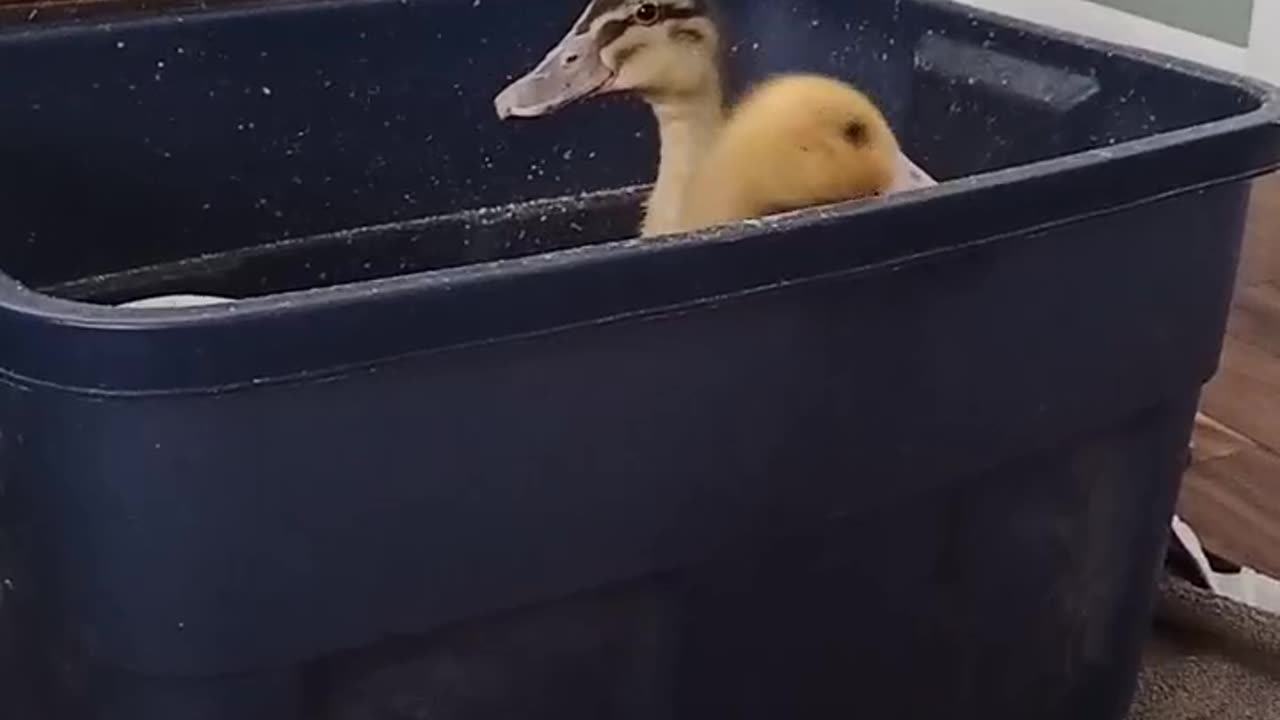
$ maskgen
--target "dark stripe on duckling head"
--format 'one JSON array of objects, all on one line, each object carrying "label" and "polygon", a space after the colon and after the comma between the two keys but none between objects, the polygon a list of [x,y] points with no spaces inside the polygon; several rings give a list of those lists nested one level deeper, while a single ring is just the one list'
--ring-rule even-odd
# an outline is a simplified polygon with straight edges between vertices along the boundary
[{"label": "dark stripe on duckling head", "polygon": [[706,39],[705,34],[700,30],[696,28],[686,27],[673,27],[669,29],[669,36],[674,40],[684,40],[694,42],[700,42]]},{"label": "dark stripe on duckling head", "polygon": [[624,20],[612,20],[608,21],[602,25],[597,38],[597,46],[602,49],[610,45],[620,37],[631,27],[636,23],[630,19]]},{"label": "dark stripe on duckling head", "polygon": [[[648,24],[655,24],[669,20],[683,20],[707,15],[707,8],[704,2],[698,1],[689,6],[670,3],[650,3],[657,13],[656,20]],[[622,6],[626,0],[596,0],[591,9],[575,29],[575,34],[581,35],[589,32],[594,21],[603,15]],[[601,27],[599,47],[604,47],[618,38],[630,27],[639,23],[632,14],[623,19],[610,20]]]},{"label": "dark stripe on duckling head", "polygon": [[705,7],[696,3],[692,6],[681,6],[663,3],[658,5],[660,16],[659,21],[671,19],[689,19],[706,15]]}]

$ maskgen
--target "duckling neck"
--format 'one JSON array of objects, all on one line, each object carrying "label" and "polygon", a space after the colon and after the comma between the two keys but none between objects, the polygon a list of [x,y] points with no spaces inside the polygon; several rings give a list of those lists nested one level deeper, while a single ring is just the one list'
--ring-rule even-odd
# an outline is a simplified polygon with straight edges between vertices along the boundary
[{"label": "duckling neck", "polygon": [[722,93],[718,90],[699,95],[672,99],[649,100],[658,124],[661,147],[658,174],[648,201],[642,231],[642,236],[651,236],[673,231],[678,228],[682,202],[686,185],[725,121]]}]

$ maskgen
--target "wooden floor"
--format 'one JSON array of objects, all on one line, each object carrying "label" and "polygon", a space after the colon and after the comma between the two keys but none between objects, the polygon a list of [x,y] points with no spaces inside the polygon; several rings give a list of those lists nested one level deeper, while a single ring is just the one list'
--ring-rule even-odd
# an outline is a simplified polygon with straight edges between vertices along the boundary
[{"label": "wooden floor", "polygon": [[1193,445],[1193,463],[1185,483],[1179,511],[1201,537],[1207,547],[1232,560],[1280,578],[1280,174],[1256,182],[1237,291],[1220,370],[1205,390]]}]

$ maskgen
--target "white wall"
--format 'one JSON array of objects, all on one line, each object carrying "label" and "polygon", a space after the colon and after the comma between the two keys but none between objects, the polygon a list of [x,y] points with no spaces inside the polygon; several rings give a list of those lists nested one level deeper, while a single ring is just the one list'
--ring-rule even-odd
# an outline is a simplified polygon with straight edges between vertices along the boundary
[{"label": "white wall", "polygon": [[1183,57],[1206,64],[1280,84],[1280,0],[1254,0],[1254,14],[1251,39],[1249,48],[1243,48],[1082,0],[959,0],[965,3],[1004,14],[1100,38],[1109,41],[1132,45]]}]

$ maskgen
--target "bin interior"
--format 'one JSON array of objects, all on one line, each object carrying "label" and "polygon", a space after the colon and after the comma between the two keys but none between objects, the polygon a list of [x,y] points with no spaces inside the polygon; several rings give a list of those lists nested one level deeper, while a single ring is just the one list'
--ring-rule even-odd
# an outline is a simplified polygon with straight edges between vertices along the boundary
[{"label": "bin interior", "polygon": [[[633,235],[643,186],[656,170],[656,135],[653,121],[639,101],[617,98],[582,103],[538,121],[498,121],[492,95],[539,59],[581,11],[585,0],[545,0],[533,11],[524,0],[388,0],[376,2],[243,8],[121,23],[8,32],[0,37],[0,66],[40,70],[9,74],[0,95],[0,204],[6,221],[0,271],[44,293],[92,302],[120,302],[151,294],[192,292],[242,297],[325,286],[534,254]],[[1099,147],[1251,111],[1259,100],[1229,86],[992,23],[948,3],[890,0],[846,3],[722,1],[729,48],[729,82],[734,90],[771,72],[809,69],[853,80],[881,103],[912,158],[943,181]]]}]

